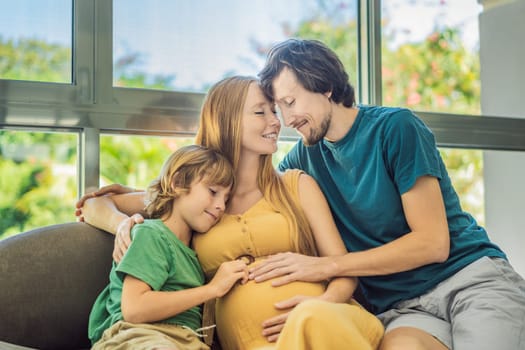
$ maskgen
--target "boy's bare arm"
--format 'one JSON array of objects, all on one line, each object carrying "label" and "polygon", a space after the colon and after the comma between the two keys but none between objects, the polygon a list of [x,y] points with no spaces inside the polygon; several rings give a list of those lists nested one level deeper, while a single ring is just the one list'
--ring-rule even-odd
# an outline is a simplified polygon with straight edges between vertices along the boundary
[{"label": "boy's bare arm", "polygon": [[134,323],[148,323],[155,322],[167,319],[187,310],[195,306],[200,305],[209,300],[220,297],[227,293],[239,279],[243,284],[247,279],[247,272],[246,263],[240,260],[222,263],[214,277],[209,283],[199,287],[177,291],[155,291],[151,290],[150,286],[141,280],[129,275],[125,276],[121,304],[124,320]]}]

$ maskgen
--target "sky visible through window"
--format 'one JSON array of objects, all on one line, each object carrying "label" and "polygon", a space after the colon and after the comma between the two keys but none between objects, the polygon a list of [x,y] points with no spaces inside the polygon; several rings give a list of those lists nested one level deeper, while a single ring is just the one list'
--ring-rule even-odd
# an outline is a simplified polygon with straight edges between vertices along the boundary
[{"label": "sky visible through window", "polygon": [[[268,46],[286,38],[285,26],[295,27],[298,22],[313,16],[322,4],[330,6],[346,4],[337,15],[355,19],[356,1],[282,0],[249,1],[239,0],[168,1],[164,0],[114,0],[114,54],[116,59],[130,53],[140,53],[137,69],[152,75],[168,75],[174,77],[175,85],[190,90],[197,90],[233,71],[237,74],[255,75],[262,66],[263,58],[256,50],[254,42]],[[464,42],[473,47],[478,45],[477,17],[481,9],[477,0],[458,0],[454,1],[434,0],[384,0],[383,11],[388,25],[383,29],[396,32],[396,40],[388,44],[395,45],[405,41],[420,40],[438,25],[462,25]],[[0,0],[0,38],[4,41],[11,39],[32,38],[71,47],[71,32],[63,29],[65,24],[71,27],[71,0]]]}]

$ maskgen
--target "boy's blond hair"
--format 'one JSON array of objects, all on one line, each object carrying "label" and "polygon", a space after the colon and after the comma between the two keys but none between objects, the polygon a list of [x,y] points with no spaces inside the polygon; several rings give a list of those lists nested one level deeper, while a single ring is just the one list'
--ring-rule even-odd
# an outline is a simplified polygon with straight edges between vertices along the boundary
[{"label": "boy's blond hair", "polygon": [[228,159],[216,151],[199,145],[189,145],[181,148],[175,151],[164,163],[158,177],[148,186],[146,196],[146,205],[145,210],[150,218],[161,218],[166,219],[171,215],[174,201],[182,194],[188,192],[191,184],[195,181],[205,181],[212,185],[227,187],[233,186],[234,180],[234,172],[231,164]]}]

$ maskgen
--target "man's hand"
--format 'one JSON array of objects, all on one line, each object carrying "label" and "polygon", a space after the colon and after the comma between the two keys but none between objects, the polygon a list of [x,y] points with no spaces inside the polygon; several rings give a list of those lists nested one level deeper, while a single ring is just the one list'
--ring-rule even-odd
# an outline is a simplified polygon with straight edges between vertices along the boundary
[{"label": "man's hand", "polygon": [[115,236],[114,248],[113,253],[113,259],[118,263],[122,258],[129,247],[131,243],[131,229],[135,224],[139,224],[144,222],[144,218],[139,214],[135,214],[123,220],[122,220],[118,226]]},{"label": "man's hand", "polygon": [[286,253],[281,253],[271,256],[256,266],[249,269],[249,278],[257,282],[261,282],[275,278],[272,282],[272,286],[280,286],[294,281],[315,282],[324,281],[334,276],[334,270],[335,266],[330,257],[313,257],[295,253],[288,252]]},{"label": "man's hand", "polygon": [[82,208],[86,200],[96,197],[104,195],[115,194],[121,194],[139,191],[130,187],[119,184],[112,184],[110,185],[104,186],[95,191],[87,193],[78,200],[75,206],[75,215],[78,221],[84,221],[82,214]]}]

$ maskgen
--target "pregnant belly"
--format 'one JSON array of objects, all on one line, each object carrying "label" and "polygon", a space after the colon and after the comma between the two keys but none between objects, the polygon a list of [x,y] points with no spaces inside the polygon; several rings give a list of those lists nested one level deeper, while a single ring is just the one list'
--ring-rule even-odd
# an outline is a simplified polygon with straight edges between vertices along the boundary
[{"label": "pregnant belly", "polygon": [[290,310],[277,310],[274,305],[277,302],[288,299],[296,295],[319,296],[325,291],[325,283],[294,282],[283,286],[272,287],[271,280],[259,283],[251,281],[243,285],[237,285],[226,295],[218,300],[216,306],[216,319],[218,335],[223,349],[253,349],[265,347],[269,344],[261,334],[262,330],[262,322],[281,313],[287,312]]}]

